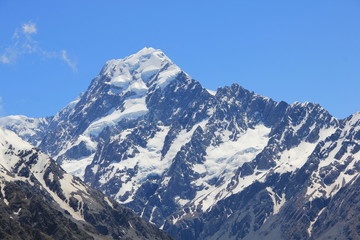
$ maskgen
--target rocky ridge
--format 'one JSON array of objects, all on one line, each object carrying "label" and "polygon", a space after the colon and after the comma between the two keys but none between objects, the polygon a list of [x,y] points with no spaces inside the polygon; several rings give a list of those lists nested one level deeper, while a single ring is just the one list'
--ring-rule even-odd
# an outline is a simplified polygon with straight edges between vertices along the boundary
[{"label": "rocky ridge", "polygon": [[46,155],[21,139],[13,132],[0,128],[0,214],[1,222],[0,239],[138,239],[172,239],[163,232],[135,215],[132,211],[121,206],[98,191],[91,189],[78,178],[68,174]]}]

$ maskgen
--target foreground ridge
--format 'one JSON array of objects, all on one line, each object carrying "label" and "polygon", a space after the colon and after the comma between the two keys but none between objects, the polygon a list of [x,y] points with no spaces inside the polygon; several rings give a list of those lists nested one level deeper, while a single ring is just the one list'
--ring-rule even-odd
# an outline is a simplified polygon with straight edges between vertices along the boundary
[{"label": "foreground ridge", "polygon": [[1,222],[0,239],[170,239],[164,232],[157,230],[155,226],[147,223],[135,215],[132,211],[121,206],[99,192],[88,187],[78,178],[68,174],[46,155],[21,139],[13,132],[0,128],[0,214]]}]

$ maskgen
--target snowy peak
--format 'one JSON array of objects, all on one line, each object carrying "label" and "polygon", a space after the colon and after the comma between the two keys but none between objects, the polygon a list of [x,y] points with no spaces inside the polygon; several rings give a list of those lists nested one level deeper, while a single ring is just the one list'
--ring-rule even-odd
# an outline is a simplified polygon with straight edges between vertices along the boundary
[{"label": "snowy peak", "polygon": [[152,48],[144,48],[137,53],[123,59],[116,59],[108,61],[103,68],[99,76],[106,76],[108,79],[107,83],[116,88],[126,89],[136,91],[146,90],[149,82],[156,76],[156,84],[162,88],[163,88],[177,76],[182,70],[177,66],[160,50]]},{"label": "snowy peak", "polygon": [[[83,176],[85,169],[96,155],[100,137],[106,139],[112,135],[117,135],[119,131],[118,126],[124,131],[123,124],[130,128],[143,120],[151,122],[153,118],[163,122],[180,118],[189,103],[205,94],[200,84],[192,79],[177,66],[160,50],[149,48],[145,48],[138,52],[128,57],[108,61],[102,69],[100,73],[92,82],[87,91],[57,114],[53,119],[48,130],[48,134],[44,136],[40,148],[59,162],[64,169],[81,177]],[[192,117],[188,114],[187,118]]]}]

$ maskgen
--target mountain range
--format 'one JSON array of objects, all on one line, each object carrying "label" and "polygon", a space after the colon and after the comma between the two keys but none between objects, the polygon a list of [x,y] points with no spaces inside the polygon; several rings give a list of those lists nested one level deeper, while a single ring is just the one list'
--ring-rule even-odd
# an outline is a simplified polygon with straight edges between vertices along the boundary
[{"label": "mountain range", "polygon": [[[0,118],[0,126],[13,131],[24,140],[35,146],[31,151],[41,156],[49,156],[56,161],[48,160],[60,175],[56,177],[36,176],[35,171],[47,172],[44,164],[33,170],[31,163],[25,163],[42,187],[56,202],[66,201],[59,206],[77,220],[86,220],[83,215],[76,213],[81,209],[71,207],[75,200],[77,206],[89,205],[78,198],[70,199],[79,188],[83,192],[89,191],[104,202],[102,207],[108,209],[109,205],[130,212],[116,203],[131,209],[139,216],[167,232],[176,239],[360,239],[360,224],[357,216],[360,206],[358,193],[360,164],[360,113],[356,113],[345,119],[336,119],[318,104],[306,102],[289,104],[283,101],[278,102],[250,91],[236,84],[211,91],[203,87],[169,59],[161,50],[146,48],[126,58],[108,61],[86,91],[54,116],[37,119],[20,116],[11,116]],[[53,185],[66,190],[62,197],[49,191],[52,179],[73,179],[62,170],[76,176],[71,188],[62,188],[61,181]],[[21,170],[14,167],[20,160],[12,160],[15,165],[3,167],[15,175]],[[134,216],[155,235],[162,232],[151,227]],[[107,227],[107,235],[118,234],[119,229]],[[99,223],[92,223],[94,234]],[[102,191],[108,198],[103,196],[92,188]]]}]

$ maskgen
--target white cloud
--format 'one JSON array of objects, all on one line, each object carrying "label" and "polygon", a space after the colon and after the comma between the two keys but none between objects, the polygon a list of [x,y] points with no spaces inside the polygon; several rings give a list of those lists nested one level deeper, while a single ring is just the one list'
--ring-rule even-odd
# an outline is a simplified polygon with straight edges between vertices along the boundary
[{"label": "white cloud", "polygon": [[0,62],[4,64],[9,64],[10,63],[10,59],[5,55],[1,55],[3,56],[0,56]]},{"label": "white cloud", "polygon": [[26,23],[22,25],[22,29],[23,33],[28,34],[36,34],[37,32],[36,24],[32,23]]},{"label": "white cloud", "polygon": [[4,49],[2,54],[0,57],[0,62],[4,64],[10,64],[15,63],[18,56],[22,54],[22,52],[21,47],[17,46],[18,44],[16,43],[9,47]]},{"label": "white cloud", "polygon": [[68,66],[72,68],[72,70],[76,72],[77,71],[77,67],[75,62],[68,57],[67,52],[66,50],[62,50],[61,52],[61,56],[64,61],[68,64]]},{"label": "white cloud", "polygon": [[70,59],[66,50],[56,51],[52,51],[46,50],[41,47],[39,42],[34,40],[33,37],[38,31],[35,23],[29,22],[22,25],[20,29],[16,29],[11,39],[11,44],[7,47],[0,50],[0,63],[5,64],[12,64],[16,63],[17,59],[23,55],[28,54],[35,54],[42,57],[46,59],[58,59],[64,61],[73,71],[77,71],[76,63],[71,59]]}]

